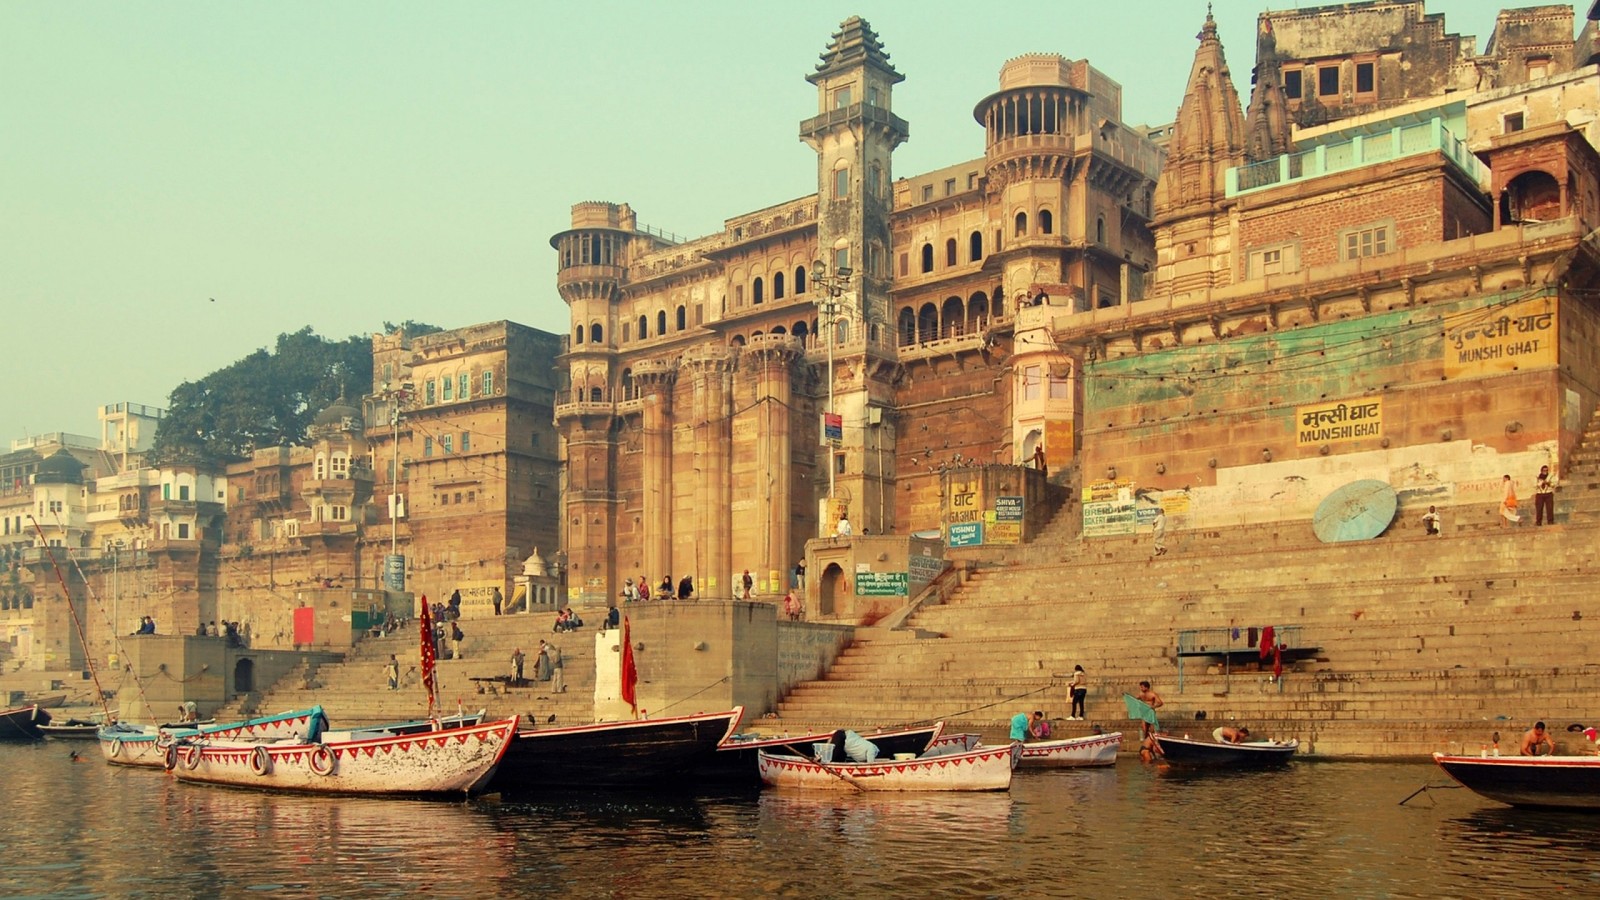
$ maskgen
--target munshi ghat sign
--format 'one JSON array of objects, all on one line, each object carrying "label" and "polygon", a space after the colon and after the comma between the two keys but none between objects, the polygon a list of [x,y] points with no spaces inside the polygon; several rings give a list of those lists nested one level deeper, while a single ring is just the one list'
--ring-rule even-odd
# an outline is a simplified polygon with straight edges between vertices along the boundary
[{"label": "munshi ghat sign", "polygon": [[1377,397],[1296,407],[1296,444],[1303,447],[1355,441],[1370,438],[1381,437],[1383,400]]}]

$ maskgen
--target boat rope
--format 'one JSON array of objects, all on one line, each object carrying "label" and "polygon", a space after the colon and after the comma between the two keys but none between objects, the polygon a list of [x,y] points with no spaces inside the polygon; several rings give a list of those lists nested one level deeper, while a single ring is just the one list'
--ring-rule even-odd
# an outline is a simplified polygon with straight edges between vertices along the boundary
[{"label": "boat rope", "polygon": [[[73,620],[76,631],[87,661],[90,647],[82,621],[72,600],[70,591],[55,557],[54,548],[49,545],[41,526],[35,517],[30,513],[28,517],[39,537],[42,548],[50,561],[54,573],[63,592],[63,596]],[[96,689],[97,699],[109,723],[110,709],[106,702],[105,692],[99,680],[97,671],[91,663],[89,670]],[[78,574],[82,577],[81,569]],[[87,578],[85,584],[87,588]]]},{"label": "boat rope", "polygon": [[[1420,795],[1425,795],[1429,791],[1439,789],[1458,789],[1462,787],[1460,784],[1452,783],[1439,783],[1435,784],[1426,784],[1419,788],[1397,804],[1403,806],[1410,801]],[[1431,795],[1427,799],[1432,800]]]},{"label": "boat rope", "polygon": [[1041,687],[1004,698],[997,701],[935,718],[918,720],[902,723],[894,728],[905,728],[932,724],[936,722],[954,720],[969,714],[1004,705],[1056,688],[1056,682],[1052,681]]},{"label": "boat rope", "polygon": [[[70,547],[62,547],[67,559],[84,585],[85,592],[105,624],[113,646],[120,660],[127,660],[127,655],[116,622],[107,612],[105,605],[97,594]],[[152,721],[159,721],[158,716],[146,693],[143,680],[124,663],[124,669],[133,680],[139,699],[150,715]],[[102,689],[88,644],[84,642],[85,658],[100,696],[99,702],[109,721],[112,717]],[[56,527],[65,533],[66,528],[58,513],[54,513]],[[67,602],[72,606],[69,593]],[[38,530],[38,524],[35,520],[34,525]],[[82,636],[80,626],[80,641]]]},{"label": "boat rope", "polygon": [[708,684],[696,691],[668,704],[657,711],[658,715],[683,704],[716,686],[727,682],[730,680],[729,676],[724,676]]}]

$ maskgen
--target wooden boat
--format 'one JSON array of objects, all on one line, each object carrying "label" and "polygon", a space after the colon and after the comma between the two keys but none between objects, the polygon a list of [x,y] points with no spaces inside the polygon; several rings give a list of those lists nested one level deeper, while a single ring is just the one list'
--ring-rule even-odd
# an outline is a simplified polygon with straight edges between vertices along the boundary
[{"label": "wooden boat", "polygon": [[0,741],[35,740],[43,739],[41,727],[50,723],[51,717],[48,712],[35,705],[28,705],[0,711]]},{"label": "wooden boat", "polygon": [[181,738],[165,750],[165,765],[179,781],[278,791],[331,794],[424,796],[429,795],[471,795],[486,786],[517,730],[517,716],[477,725],[400,735],[388,733],[345,741],[282,742],[276,743],[222,740],[207,735]]},{"label": "wooden boat", "polygon": [[41,730],[47,738],[58,740],[96,740],[99,729],[103,727],[104,723],[70,718],[69,719],[42,726]]},{"label": "wooden boat", "polygon": [[164,764],[166,747],[179,737],[207,736],[216,739],[280,740],[287,738],[314,740],[326,728],[327,720],[321,706],[231,723],[153,726],[116,723],[102,727],[97,734],[103,755],[110,764],[117,765],[158,768]]},{"label": "wooden boat", "polygon": [[[704,783],[734,784],[739,783],[759,786],[761,782],[757,765],[759,752],[765,750],[777,753],[808,753],[813,744],[832,741],[833,731],[793,737],[759,737],[741,738],[734,734],[719,745],[714,753],[695,770],[695,779]],[[876,745],[882,758],[888,758],[898,754],[922,755],[939,737],[944,727],[942,722],[923,727],[867,733],[861,736]]]},{"label": "wooden boat", "polygon": [[1026,743],[1022,745],[1019,767],[1027,768],[1056,768],[1110,766],[1115,765],[1123,736],[1119,731],[1105,734],[1074,738]]},{"label": "wooden boat", "polygon": [[930,753],[935,752],[943,753],[956,752],[963,752],[979,748],[982,744],[980,735],[976,733],[964,732],[966,733],[943,733],[932,742],[926,752]]},{"label": "wooden boat", "polygon": [[1464,787],[1486,798],[1517,807],[1592,810],[1600,811],[1600,756],[1489,757],[1463,756],[1434,753],[1432,758],[1448,775]]},{"label": "wooden boat", "polygon": [[1213,739],[1198,740],[1161,733],[1155,736],[1165,761],[1174,765],[1223,767],[1232,768],[1260,768],[1282,765],[1290,760],[1298,747],[1297,738],[1285,742],[1271,741],[1255,741],[1237,744],[1221,742]]},{"label": "wooden boat", "polygon": [[1001,791],[1009,789],[1013,772],[1020,757],[1020,743],[1014,742],[1008,745],[956,752],[927,754],[911,760],[882,759],[869,763],[825,763],[799,756],[758,751],[758,766],[763,783],[772,787],[811,790],[881,792],[939,791]]},{"label": "wooden boat", "polygon": [[736,728],[743,714],[743,706],[723,712],[659,719],[637,720],[538,730],[519,730],[498,769],[489,789],[514,793],[526,793],[566,788],[585,789],[646,783],[691,785],[693,781],[684,776],[709,758]]}]

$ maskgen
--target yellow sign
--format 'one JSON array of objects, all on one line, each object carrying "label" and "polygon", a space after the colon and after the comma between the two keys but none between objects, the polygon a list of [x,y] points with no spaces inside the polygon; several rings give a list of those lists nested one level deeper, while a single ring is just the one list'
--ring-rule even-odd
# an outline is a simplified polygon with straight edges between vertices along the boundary
[{"label": "yellow sign", "polygon": [[1101,481],[1089,482],[1084,486],[1082,498],[1083,502],[1103,502],[1130,498],[1134,482],[1127,480],[1119,481]]},{"label": "yellow sign", "polygon": [[1456,323],[1444,333],[1444,370],[1447,378],[1472,377],[1557,364],[1557,327],[1555,302],[1547,298],[1535,298],[1493,310],[1485,310]]},{"label": "yellow sign", "polygon": [[1050,470],[1054,471],[1070,466],[1074,458],[1074,432],[1073,421],[1069,419],[1064,421],[1047,421],[1044,425],[1046,461]]},{"label": "yellow sign", "polygon": [[983,498],[983,486],[981,480],[974,479],[969,481],[951,481],[946,499],[945,520],[947,524],[978,522],[983,520],[984,505]]},{"label": "yellow sign", "polygon": [[1014,522],[996,522],[985,526],[985,544],[1016,544],[1020,543],[1022,523]]},{"label": "yellow sign", "polygon": [[1382,397],[1372,397],[1349,401],[1344,401],[1297,407],[1295,424],[1296,444],[1303,447],[1334,443],[1343,443],[1382,436]]}]

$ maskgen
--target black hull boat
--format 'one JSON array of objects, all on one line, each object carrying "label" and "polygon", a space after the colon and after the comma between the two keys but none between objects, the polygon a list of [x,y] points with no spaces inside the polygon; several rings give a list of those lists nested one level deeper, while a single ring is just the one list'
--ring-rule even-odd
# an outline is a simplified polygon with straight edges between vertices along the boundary
[{"label": "black hull boat", "polygon": [[41,731],[46,737],[57,740],[75,740],[92,741],[97,740],[102,723],[70,718],[63,722],[41,726]]},{"label": "black hull boat", "polygon": [[41,727],[49,724],[51,720],[50,714],[36,705],[31,705],[0,711],[0,741],[40,740],[44,737]]},{"label": "black hull boat", "polygon": [[716,751],[717,746],[735,731],[743,713],[743,706],[724,712],[660,719],[637,720],[558,728],[518,731],[487,790],[523,794],[574,789],[582,790],[654,783],[665,785],[688,783],[685,775]]},{"label": "black hull boat", "polygon": [[[715,752],[697,767],[694,774],[695,780],[703,784],[760,786],[762,782],[758,766],[760,752],[811,756],[814,744],[832,741],[833,731],[793,737],[738,739],[734,737],[722,743]],[[888,760],[899,754],[921,755],[942,732],[943,726],[941,722],[933,725],[900,730],[866,733],[861,736],[878,747],[880,759]]]},{"label": "black hull boat", "polygon": [[1156,740],[1166,762],[1173,765],[1239,769],[1266,768],[1285,764],[1292,758],[1298,746],[1298,741],[1294,739],[1285,742],[1259,741],[1236,744],[1219,742],[1215,740],[1199,740],[1158,733]]},{"label": "black hull boat", "polygon": [[1436,752],[1433,759],[1449,776],[1464,787],[1488,799],[1518,807],[1600,811],[1600,757],[1591,756],[1497,757],[1455,756]]}]

